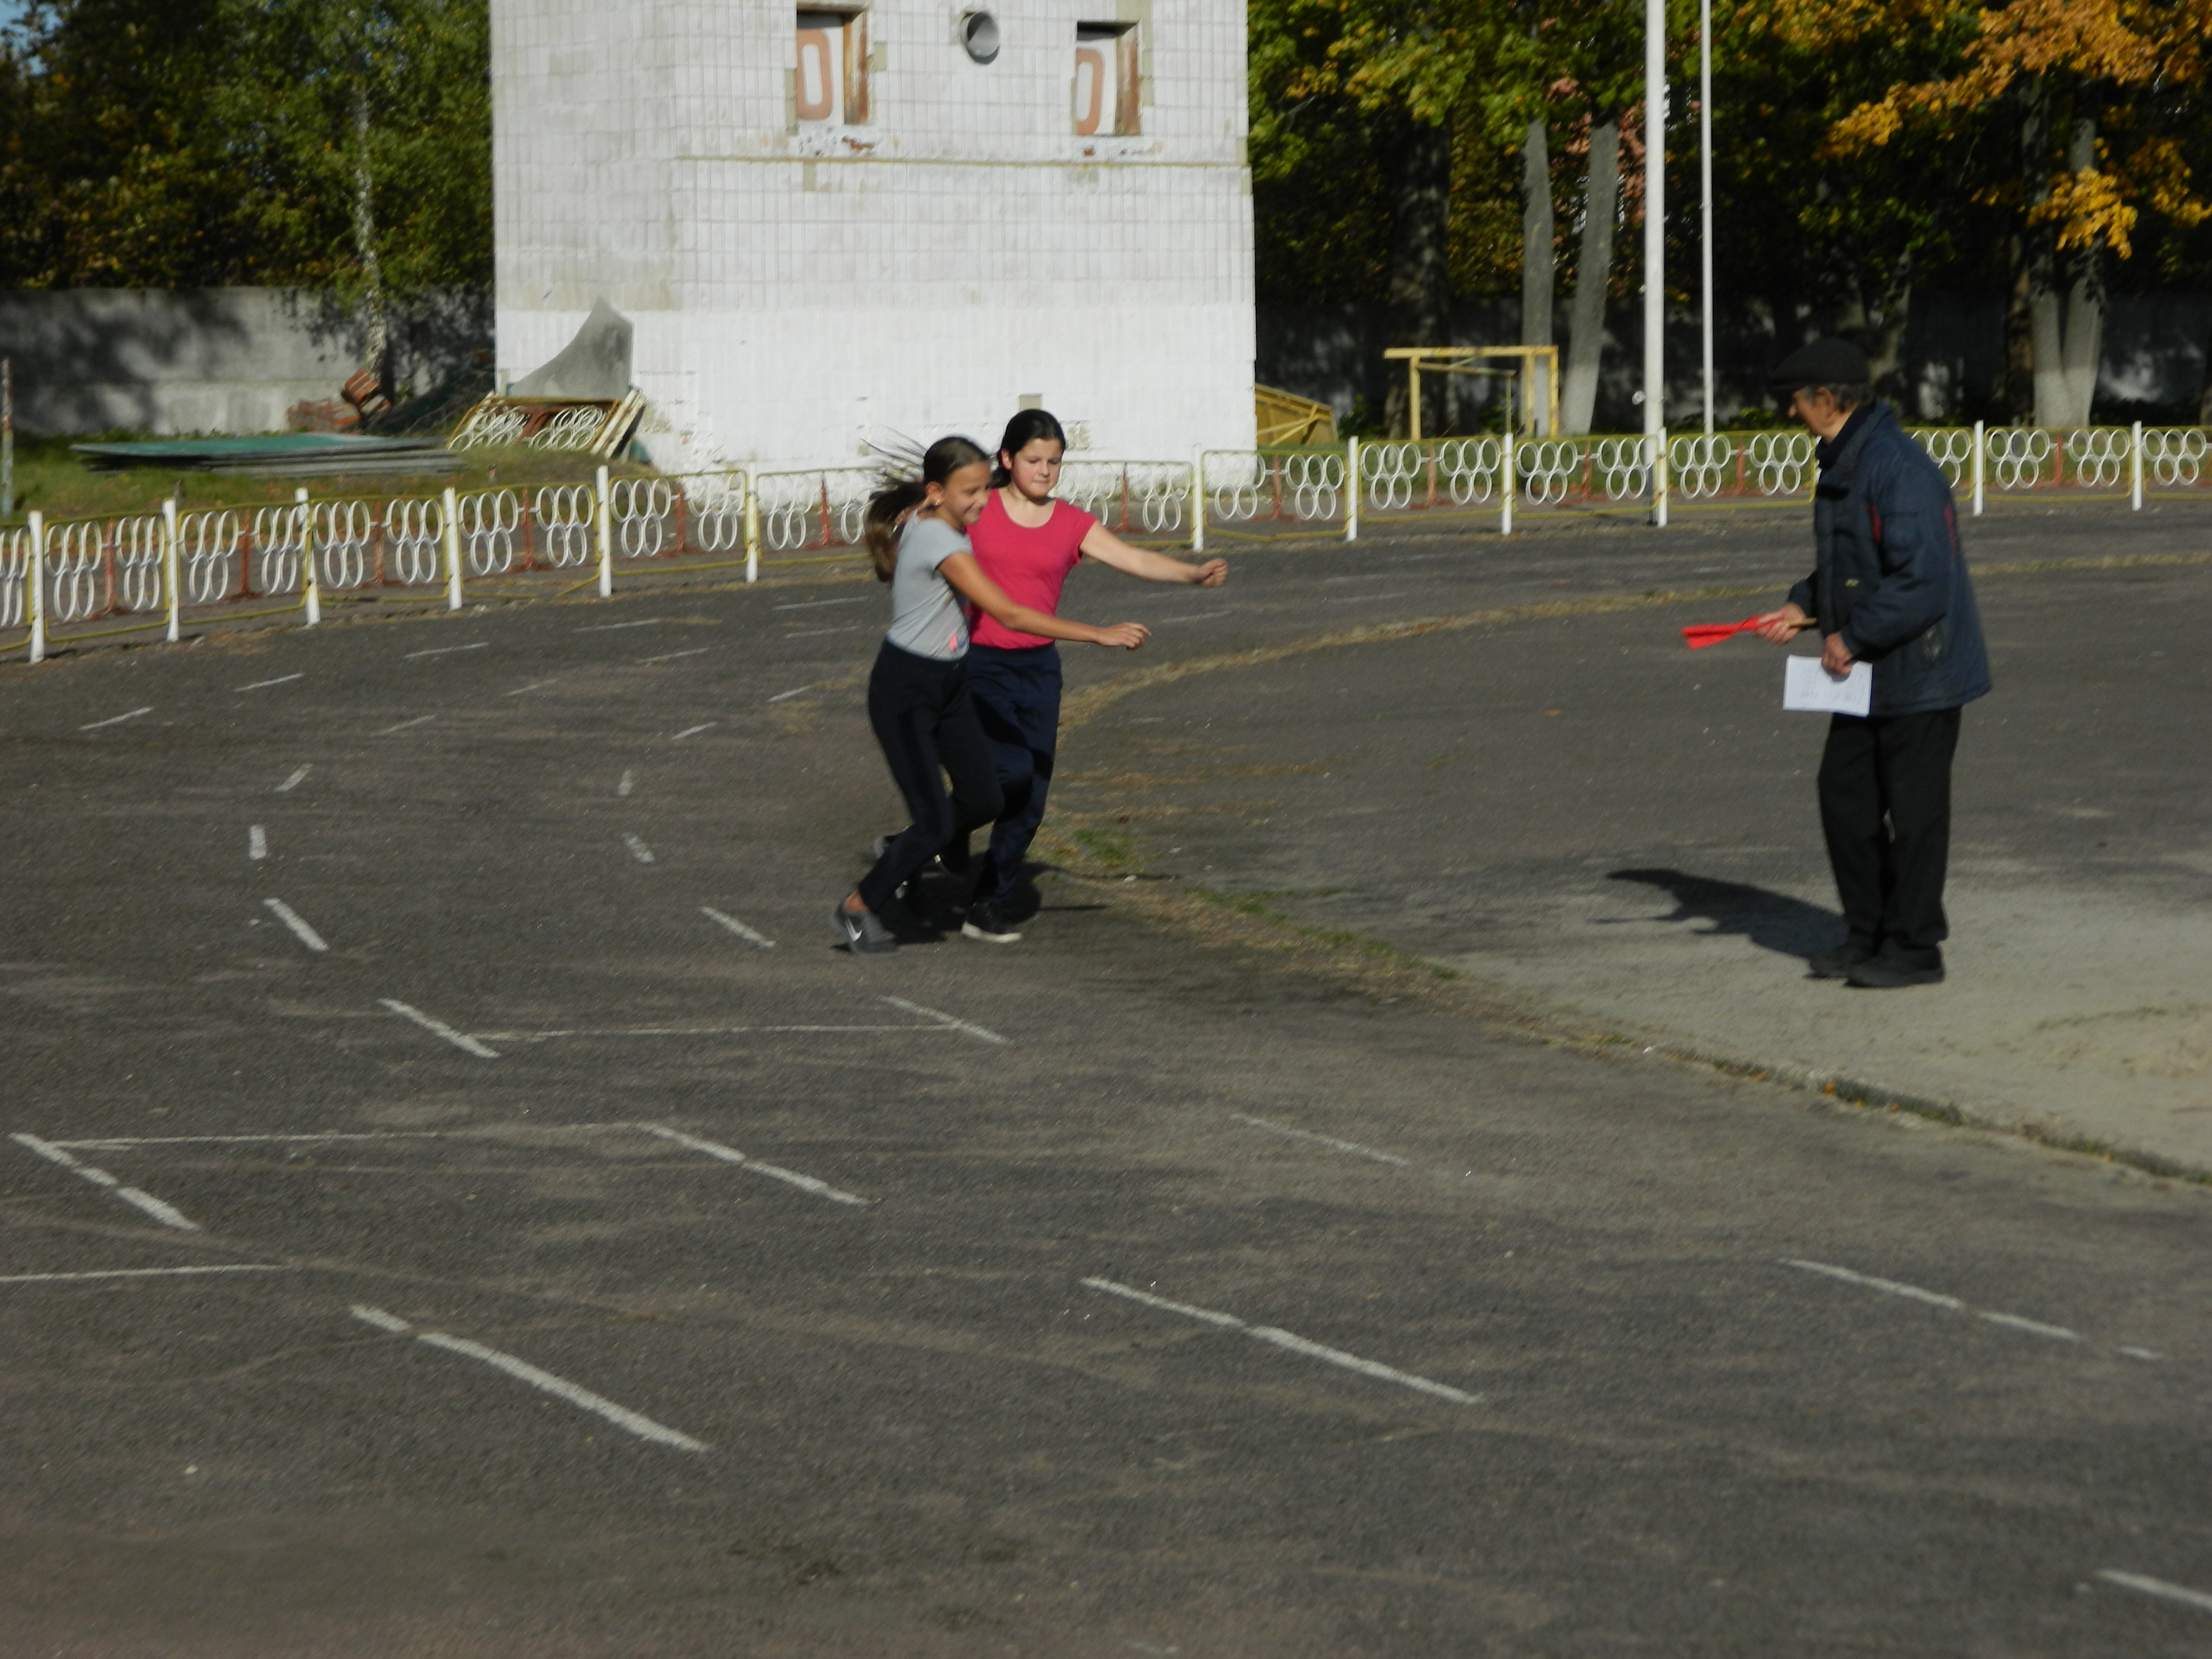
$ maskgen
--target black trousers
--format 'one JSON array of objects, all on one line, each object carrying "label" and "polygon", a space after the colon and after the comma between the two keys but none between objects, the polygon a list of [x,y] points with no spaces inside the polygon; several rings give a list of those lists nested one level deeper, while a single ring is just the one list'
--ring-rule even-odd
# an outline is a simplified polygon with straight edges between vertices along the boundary
[{"label": "black trousers", "polygon": [[1892,716],[1832,716],[1817,781],[1822,826],[1847,927],[1854,942],[1935,962],[1948,929],[1942,901],[1948,868],[1952,770],[1962,712],[1955,708]]},{"label": "black trousers", "polygon": [[1056,644],[1025,648],[971,647],[968,659],[969,684],[1005,799],[975,891],[977,901],[1001,904],[1009,898],[1043,816],[1054,763],[1062,684],[1061,660]]},{"label": "black trousers", "polygon": [[[1003,799],[990,752],[967,688],[963,663],[921,657],[884,641],[871,673],[867,701],[870,721],[912,818],[909,827],[896,836],[858,885],[861,901],[872,910],[879,910],[898,889],[936,855],[1000,814]],[[941,774],[951,776],[952,789],[949,799]]]}]

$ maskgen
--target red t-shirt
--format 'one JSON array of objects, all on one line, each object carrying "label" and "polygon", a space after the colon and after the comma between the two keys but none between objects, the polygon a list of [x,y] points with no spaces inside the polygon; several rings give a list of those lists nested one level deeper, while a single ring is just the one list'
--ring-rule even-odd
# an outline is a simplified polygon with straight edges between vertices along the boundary
[{"label": "red t-shirt", "polygon": [[[1066,501],[1054,501],[1050,518],[1043,526],[1031,529],[1016,524],[1006,512],[1000,489],[992,490],[981,519],[969,532],[974,555],[981,570],[1016,603],[1054,615],[1066,577],[1079,561],[1081,542],[1097,520]],[[1028,648],[1051,643],[1047,637],[1011,630],[987,615],[977,614],[971,632],[972,644],[1004,649]]]}]

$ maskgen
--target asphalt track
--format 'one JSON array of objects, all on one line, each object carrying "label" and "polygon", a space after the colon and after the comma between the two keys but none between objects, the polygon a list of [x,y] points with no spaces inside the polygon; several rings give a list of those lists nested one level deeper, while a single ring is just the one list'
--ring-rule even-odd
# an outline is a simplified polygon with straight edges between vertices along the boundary
[{"label": "asphalt track", "polygon": [[[2204,1194],[2033,1146],[1837,1108],[1707,1068],[1555,1042],[1422,998],[1395,957],[1370,978],[1169,914],[1178,886],[1263,887],[1250,811],[1212,815],[1236,834],[1186,842],[1081,781],[1054,835],[1096,856],[1041,877],[1029,936],[1004,951],[936,934],[945,895],[925,890],[896,958],[854,961],[831,948],[827,912],[895,810],[859,709],[880,592],[830,573],[818,580],[225,637],[0,670],[7,796],[7,1133],[0,1146],[2,1652],[34,1655],[2173,1655],[2212,1653]],[[1753,514],[1643,532],[1562,529],[1505,545],[1453,532],[1249,556],[1218,596],[1076,581],[1070,610],[1158,624],[1147,656],[1076,658],[1076,684],[1470,610],[1510,611],[1428,677],[1431,708],[1528,629],[1674,618],[1646,590],[1759,588],[1798,565],[1801,528]],[[1126,772],[1165,724],[1153,771],[1199,768],[1233,668],[1079,705],[1066,764]],[[2075,518],[1978,526],[1978,550],[2194,556],[2203,522]],[[1409,671],[1397,648],[1338,652],[1264,702],[1379,695]],[[1310,760],[1225,758],[1287,799]]]}]

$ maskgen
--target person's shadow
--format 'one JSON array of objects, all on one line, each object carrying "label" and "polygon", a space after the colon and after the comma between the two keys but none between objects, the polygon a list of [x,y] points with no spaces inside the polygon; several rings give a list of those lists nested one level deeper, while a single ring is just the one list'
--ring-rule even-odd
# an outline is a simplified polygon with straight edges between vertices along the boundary
[{"label": "person's shadow", "polygon": [[1671,914],[1649,920],[1658,924],[1703,921],[1711,925],[1698,931],[1707,935],[1741,935],[1759,947],[1802,958],[1832,946],[1841,936],[1841,918],[1838,912],[1751,884],[1706,878],[1668,868],[1620,869],[1608,873],[1608,879],[1647,884],[1663,890],[1674,898],[1676,907]]}]

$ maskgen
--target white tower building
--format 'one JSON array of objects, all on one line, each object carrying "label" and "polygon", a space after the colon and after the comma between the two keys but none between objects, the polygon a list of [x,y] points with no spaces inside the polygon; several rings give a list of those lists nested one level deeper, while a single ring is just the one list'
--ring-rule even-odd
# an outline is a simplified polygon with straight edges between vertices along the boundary
[{"label": "white tower building", "polygon": [[1021,402],[1036,398],[1070,425],[1072,446],[1103,458],[1179,459],[1194,445],[1249,447],[1254,433],[1252,233],[1246,133],[1244,0],[927,0],[826,10],[747,0],[492,0],[498,355],[501,374],[518,378],[562,348],[601,296],[635,323],[634,378],[670,430],[645,435],[664,468],[726,461],[830,463],[856,458],[868,435],[896,432],[922,441],[961,429],[988,443]]}]

